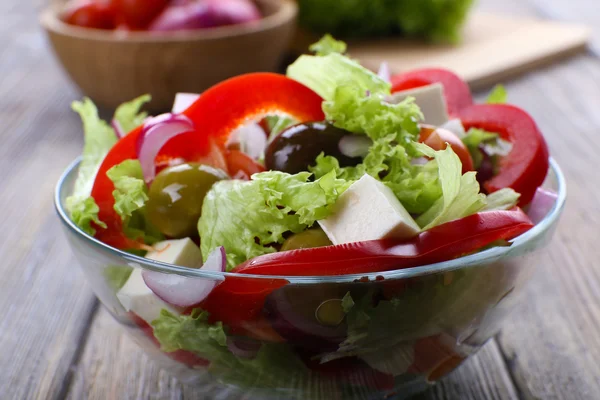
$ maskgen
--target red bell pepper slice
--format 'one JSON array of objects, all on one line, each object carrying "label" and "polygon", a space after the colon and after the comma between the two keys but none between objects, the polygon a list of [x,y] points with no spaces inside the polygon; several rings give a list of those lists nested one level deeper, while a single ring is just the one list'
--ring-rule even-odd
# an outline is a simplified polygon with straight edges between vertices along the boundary
[{"label": "red bell pepper slice", "polygon": [[392,77],[392,93],[430,85],[435,83],[439,83],[443,84],[449,115],[456,115],[460,110],[473,104],[471,92],[469,87],[462,79],[452,72],[444,69],[432,69],[421,69],[400,74]]},{"label": "red bell pepper slice", "polygon": [[[301,122],[324,120],[324,115],[321,108],[322,99],[311,90],[301,84],[282,75],[267,73],[253,73],[229,79],[209,89],[191,106],[183,113],[195,123],[197,131],[177,136],[165,145],[157,157],[157,164],[162,164],[171,159],[182,159],[189,161],[215,160],[221,158],[214,155],[221,151],[210,144],[216,143],[219,148],[223,148],[231,132],[244,123],[253,120],[259,120],[270,114],[285,114]],[[96,238],[110,245],[122,249],[138,248],[141,244],[127,238],[123,234],[121,220],[114,210],[113,185],[105,173],[112,167],[128,159],[138,158],[136,144],[142,132],[142,127],[138,127],[115,144],[102,163],[96,178],[92,194],[100,209],[99,218],[107,224],[107,230],[97,226]]]},{"label": "red bell pepper slice", "polygon": [[489,194],[503,188],[512,188],[521,194],[520,207],[530,203],[537,189],[545,180],[549,167],[549,153],[547,145],[537,125],[530,115],[521,109],[510,105],[498,104],[481,104],[468,107],[461,110],[458,115],[466,129],[477,128],[500,134],[501,138],[512,143],[512,151],[500,160],[500,170],[496,175],[483,184]]},{"label": "red bell pepper slice", "polygon": [[509,211],[492,211],[479,213],[435,227],[410,240],[400,243],[394,240],[384,240],[370,241],[318,248],[275,253],[255,258],[235,268],[234,272],[242,274],[300,276],[324,276],[380,272],[402,268],[409,268],[453,259],[471,253],[496,241],[512,239],[530,229],[533,225],[529,218],[521,209],[516,208]]},{"label": "red bell pepper slice", "polygon": [[[233,334],[244,334],[254,337],[261,336],[256,334],[257,329],[264,333],[261,314],[266,297],[275,290],[285,286],[289,282],[281,279],[253,279],[242,277],[227,277],[225,281],[214,288],[210,295],[198,306],[209,312],[211,322],[221,321],[230,328]],[[282,341],[278,334],[272,341]]]},{"label": "red bell pepper slice", "polygon": [[[533,225],[525,213],[517,208],[510,211],[498,211],[484,212],[441,225],[423,233],[411,240],[401,243],[391,240],[370,241],[343,245],[276,253],[255,258],[236,268],[233,272],[242,274],[293,276],[323,276],[379,272],[393,269],[414,267],[456,258],[477,250],[499,240],[509,240],[529,230]],[[221,321],[238,333],[247,331],[244,327],[260,319],[265,300],[270,293],[288,283],[285,279],[262,279],[239,277],[229,277],[214,289],[204,302],[199,306],[210,313],[212,321]]]}]

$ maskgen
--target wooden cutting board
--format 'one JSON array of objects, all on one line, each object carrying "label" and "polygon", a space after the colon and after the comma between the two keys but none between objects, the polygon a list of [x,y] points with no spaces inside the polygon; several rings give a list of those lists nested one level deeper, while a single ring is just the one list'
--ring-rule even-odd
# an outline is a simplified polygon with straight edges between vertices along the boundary
[{"label": "wooden cutting board", "polygon": [[[389,39],[348,43],[352,57],[359,59],[364,66],[377,71],[382,61],[387,61],[392,72],[396,73],[422,67],[443,67],[453,70],[465,79],[475,89],[485,87],[585,50],[592,31],[587,26],[534,19],[527,19],[484,13],[473,13],[466,25],[462,44],[454,46],[450,45],[429,44],[401,39]],[[303,36],[295,45],[296,49],[305,48],[315,38]]]}]

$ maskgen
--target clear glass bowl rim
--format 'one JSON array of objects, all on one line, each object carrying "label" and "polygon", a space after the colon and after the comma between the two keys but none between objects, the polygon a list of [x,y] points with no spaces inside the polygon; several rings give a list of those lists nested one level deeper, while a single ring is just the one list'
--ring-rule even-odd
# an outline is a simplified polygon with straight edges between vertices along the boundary
[{"label": "clear glass bowl rim", "polygon": [[488,264],[502,259],[524,247],[537,238],[544,235],[556,223],[562,212],[566,201],[567,191],[565,178],[562,171],[554,159],[550,158],[550,169],[554,175],[558,186],[557,199],[551,211],[535,227],[511,241],[511,246],[505,247],[496,247],[477,253],[451,260],[412,268],[370,273],[332,276],[305,276],[257,275],[220,272],[209,272],[176,266],[151,260],[122,251],[107,245],[84,232],[75,225],[68,216],[61,199],[61,195],[71,174],[75,172],[81,160],[80,156],[70,164],[60,178],[56,186],[54,200],[56,210],[62,222],[74,235],[79,236],[90,245],[122,259],[130,266],[169,274],[177,274],[182,276],[222,281],[227,277],[235,277],[249,279],[283,279],[292,284],[329,283],[346,283],[366,278],[370,281],[383,278],[387,280],[405,279],[451,271],[467,267]]}]

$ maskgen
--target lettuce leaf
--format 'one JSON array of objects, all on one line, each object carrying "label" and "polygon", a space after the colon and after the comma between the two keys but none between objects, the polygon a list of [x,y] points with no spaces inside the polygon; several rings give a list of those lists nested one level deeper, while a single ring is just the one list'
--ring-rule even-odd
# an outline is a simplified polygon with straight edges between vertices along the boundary
[{"label": "lettuce leaf", "polygon": [[348,85],[364,93],[380,93],[384,95],[390,94],[391,88],[391,84],[383,80],[376,74],[365,68],[355,61],[338,53],[331,53],[325,56],[312,56],[304,55],[298,58],[293,64],[288,67],[287,76],[301,83],[314,91],[318,94],[325,100],[333,100],[337,88],[344,85]]},{"label": "lettuce leaf", "polygon": [[149,116],[146,112],[140,112],[141,108],[147,103],[151,101],[151,96],[147,94],[123,104],[117,108],[114,115],[114,119],[120,126],[125,135],[127,134],[137,127],[143,124],[144,120]]},{"label": "lettuce leaf", "polygon": [[163,239],[162,234],[150,224],[145,215],[145,206],[148,199],[148,189],[144,180],[141,165],[139,160],[126,160],[107,171],[107,175],[114,185],[113,196],[115,200],[114,209],[121,218],[123,222],[123,229],[126,236],[132,239],[136,239],[143,238],[147,244],[152,244]]},{"label": "lettuce leaf", "polygon": [[353,85],[343,85],[337,87],[332,98],[323,104],[323,108],[327,120],[332,122],[337,127],[355,133],[367,134],[373,141],[384,138],[389,142],[394,141],[398,144],[404,145],[418,139],[419,131],[418,122],[424,118],[419,108],[414,102],[414,98],[409,98],[397,104],[392,104],[385,101],[385,95],[380,93],[366,94],[359,88]]},{"label": "lettuce leaf", "polygon": [[318,56],[325,56],[329,54],[335,53],[344,54],[347,50],[347,46],[345,42],[334,39],[330,34],[326,34],[320,41],[310,46],[309,50],[314,53]]},{"label": "lettuce leaf", "polygon": [[254,174],[251,181],[230,180],[216,183],[206,195],[198,227],[201,239],[201,250],[205,259],[217,246],[224,246],[227,253],[229,270],[250,258],[277,251],[271,245],[284,242],[284,233],[290,232],[298,233],[313,225],[318,220],[327,217],[338,197],[349,186],[348,182],[336,178],[334,171],[313,182],[308,181],[312,174],[308,172],[291,175],[277,171]]},{"label": "lettuce leaf", "polygon": [[99,220],[98,214],[100,209],[95,201],[91,196],[84,198],[79,198],[72,196],[66,199],[67,210],[69,211],[71,220],[81,229],[88,234],[92,236],[95,235],[96,231],[91,224],[93,222],[97,225],[103,228],[107,227],[105,223]]},{"label": "lettuce leaf", "polygon": [[301,26],[310,31],[318,33],[329,33],[345,37],[383,37],[391,35],[398,35],[422,37],[433,41],[456,42],[460,39],[461,27],[474,0],[367,0],[298,0],[300,11],[299,17]]},{"label": "lettuce leaf", "polygon": [[417,218],[416,222],[425,230],[447,222],[468,216],[482,210],[486,205],[486,199],[485,195],[480,193],[480,187],[475,172],[469,172],[463,175],[461,174],[462,166],[459,158],[454,152],[450,146],[441,151],[434,151],[425,145],[419,144],[417,146],[427,157],[434,157],[437,162],[439,178],[442,190],[442,197],[436,201],[430,209]]},{"label": "lettuce leaf", "polygon": [[517,206],[519,199],[521,195],[510,188],[505,188],[490,194],[486,198],[487,203],[485,207],[482,211],[509,210]]},{"label": "lettuce leaf", "polygon": [[496,85],[493,89],[492,91],[487,98],[486,103],[491,104],[503,104],[507,103],[508,98],[508,94],[504,86],[502,85]]},{"label": "lettuce leaf", "polygon": [[[163,351],[170,352],[181,350],[192,352],[210,362],[209,371],[216,377],[228,384],[233,384],[249,390],[269,389],[289,386],[291,382],[307,379],[308,371],[305,366],[290,349],[287,344],[263,344],[255,358],[251,359],[240,358],[231,353],[227,347],[228,337],[225,328],[220,321],[210,325],[208,313],[200,309],[194,309],[190,315],[175,315],[163,309],[159,318],[152,322],[155,336],[160,343]],[[298,388],[298,399],[304,398],[307,388]]]},{"label": "lettuce leaf", "polygon": [[99,209],[94,200],[90,197],[94,181],[100,166],[106,155],[116,142],[117,138],[112,128],[104,121],[99,118],[97,108],[89,98],[85,98],[80,102],[73,102],[72,109],[79,114],[83,123],[84,137],[84,146],[82,158],[74,186],[73,194],[66,201],[66,206],[71,218],[82,230],[91,235],[95,235],[95,230],[90,223],[93,222],[102,227],[106,227],[98,218]]}]

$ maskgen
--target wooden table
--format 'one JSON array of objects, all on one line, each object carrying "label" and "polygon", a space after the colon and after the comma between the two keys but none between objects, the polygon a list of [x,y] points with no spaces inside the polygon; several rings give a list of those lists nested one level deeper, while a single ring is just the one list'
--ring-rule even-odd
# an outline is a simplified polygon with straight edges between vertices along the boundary
[{"label": "wooden table", "polygon": [[[53,187],[63,169],[80,152],[82,145],[79,121],[68,105],[78,96],[53,59],[35,19],[43,1],[26,2],[0,1],[0,344],[0,399],[206,399],[201,390],[186,386],[152,364],[100,306],[82,276],[63,235],[52,205]],[[524,303],[508,321],[499,335],[462,367],[424,395],[422,399],[600,399],[600,263],[599,225],[600,209],[600,61],[590,53],[506,83],[512,102],[528,110],[536,119],[548,140],[552,153],[564,169],[569,185],[570,198],[558,234],[543,258],[543,265],[527,292]],[[529,15],[556,15],[600,23],[600,11],[594,1],[526,0],[487,0],[482,8]]]}]

